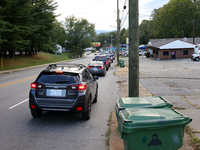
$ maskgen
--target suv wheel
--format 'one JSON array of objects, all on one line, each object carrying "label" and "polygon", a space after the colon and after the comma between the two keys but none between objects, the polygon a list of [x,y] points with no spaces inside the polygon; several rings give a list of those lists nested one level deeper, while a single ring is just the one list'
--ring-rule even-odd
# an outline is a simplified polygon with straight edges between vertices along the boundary
[{"label": "suv wheel", "polygon": [[96,103],[97,102],[98,94],[98,89],[97,87],[95,97],[93,101],[93,103]]},{"label": "suv wheel", "polygon": [[89,120],[91,116],[91,101],[89,99],[88,103],[88,107],[86,112],[82,112],[82,118],[85,120]]},{"label": "suv wheel", "polygon": [[199,61],[199,58],[197,57],[194,59],[197,61]]},{"label": "suv wheel", "polygon": [[34,118],[37,118],[42,116],[43,111],[38,109],[31,109],[31,113]]}]

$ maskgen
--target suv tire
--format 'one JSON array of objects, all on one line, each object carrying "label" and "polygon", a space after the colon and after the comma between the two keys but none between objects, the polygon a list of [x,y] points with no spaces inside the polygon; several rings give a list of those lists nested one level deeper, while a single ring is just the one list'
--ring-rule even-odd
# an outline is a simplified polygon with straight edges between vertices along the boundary
[{"label": "suv tire", "polygon": [[88,107],[86,112],[82,112],[82,118],[85,120],[89,120],[91,116],[91,100],[89,98],[88,103]]},{"label": "suv tire", "polygon": [[196,57],[195,60],[198,61],[199,61],[199,57]]},{"label": "suv tire", "polygon": [[38,118],[42,116],[43,111],[38,109],[31,109],[31,113],[34,118]]},{"label": "suv tire", "polygon": [[98,89],[97,87],[95,97],[93,101],[93,103],[96,103],[98,98]]}]

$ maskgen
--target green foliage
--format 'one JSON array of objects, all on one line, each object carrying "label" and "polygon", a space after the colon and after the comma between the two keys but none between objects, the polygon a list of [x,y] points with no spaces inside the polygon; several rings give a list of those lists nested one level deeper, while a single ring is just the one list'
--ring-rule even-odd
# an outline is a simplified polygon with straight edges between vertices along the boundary
[{"label": "green foliage", "polygon": [[169,2],[162,7],[157,9],[154,9],[151,14],[151,19],[149,20],[143,20],[139,27],[139,43],[142,44],[147,44],[149,40],[149,38],[153,39],[154,38],[178,38],[189,37],[193,37],[193,22],[195,28],[194,32],[196,37],[200,37],[200,32],[198,32],[200,29],[200,0],[170,0]]},{"label": "green foliage", "polygon": [[147,44],[149,40],[150,32],[150,21],[146,20],[143,20],[140,25],[139,28],[139,42],[140,46],[142,44]]},{"label": "green foliage", "polygon": [[[96,41],[101,43],[101,47],[103,48],[108,47],[110,47],[111,44],[111,42],[114,47],[118,46],[117,45],[117,31],[110,31],[112,32],[105,33],[101,33],[97,35],[95,41],[96,39]],[[120,32],[120,44],[126,44],[126,39],[128,36],[126,34],[127,31],[124,27]],[[112,39],[112,42],[111,41]]]},{"label": "green foliage", "polygon": [[[5,55],[8,50],[10,57],[13,57],[15,51],[24,51],[30,54],[37,54],[37,50],[46,46],[47,45],[49,46],[53,44],[49,39],[51,32],[53,28],[53,22],[55,19],[53,12],[57,6],[56,7],[56,3],[53,3],[53,0],[0,0],[0,27],[1,25],[0,32],[0,53]],[[49,51],[49,47],[45,50]]]},{"label": "green foliage", "polygon": [[65,29],[63,27],[63,23],[59,22],[56,20],[53,22],[54,27],[52,31],[51,37],[51,41],[60,45],[63,47],[65,47],[65,42],[67,38],[67,36],[65,32]]},{"label": "green foliage", "polygon": [[92,40],[90,40],[96,36],[95,29],[95,25],[91,23],[90,23],[85,19],[82,18],[80,19],[75,18],[75,16],[70,16],[65,18],[65,31],[67,35],[66,36],[66,40],[67,40],[66,44],[68,48],[74,52],[79,53],[81,54],[81,50],[83,49],[91,46]]},{"label": "green foliage", "polygon": [[147,56],[145,57],[149,58],[150,57],[150,53],[148,52],[144,54]]},{"label": "green foliage", "polygon": [[[195,27],[199,28],[199,23],[198,25],[200,14],[200,10],[198,5],[200,1],[196,1],[195,3],[190,0],[171,0],[161,8],[157,10],[154,10],[152,14],[152,18],[153,24],[151,33],[154,39],[155,38],[179,38],[184,36],[185,37],[192,37],[193,35],[193,20],[195,20],[197,26]],[[196,36],[200,36],[200,33],[197,33]]]},{"label": "green foliage", "polygon": [[120,44],[126,44],[126,37],[123,35],[126,33],[126,29],[124,27],[120,32]]},{"label": "green foliage", "polygon": [[116,31],[111,31],[113,32],[105,33],[101,33],[96,36],[96,41],[101,43],[101,47],[105,48],[106,47],[110,47],[111,43],[111,37],[112,39],[112,45],[115,46],[116,45],[117,37],[116,38],[117,34]]}]

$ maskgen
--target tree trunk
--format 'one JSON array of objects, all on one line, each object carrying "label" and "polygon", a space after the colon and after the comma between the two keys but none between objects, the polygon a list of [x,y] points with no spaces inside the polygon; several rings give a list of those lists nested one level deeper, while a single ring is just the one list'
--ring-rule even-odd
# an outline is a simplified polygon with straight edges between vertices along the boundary
[{"label": "tree trunk", "polygon": [[9,57],[12,58],[13,56],[13,51],[9,51]]},{"label": "tree trunk", "polygon": [[28,49],[29,56],[32,56],[31,50],[29,46]]},{"label": "tree trunk", "polygon": [[22,50],[20,50],[20,56],[22,56]]},{"label": "tree trunk", "polygon": [[35,49],[35,55],[37,55],[37,46]]},{"label": "tree trunk", "polygon": [[31,47],[31,52],[33,56],[34,54],[34,49],[32,45]]},{"label": "tree trunk", "polygon": [[28,56],[27,48],[25,48],[25,56]]}]

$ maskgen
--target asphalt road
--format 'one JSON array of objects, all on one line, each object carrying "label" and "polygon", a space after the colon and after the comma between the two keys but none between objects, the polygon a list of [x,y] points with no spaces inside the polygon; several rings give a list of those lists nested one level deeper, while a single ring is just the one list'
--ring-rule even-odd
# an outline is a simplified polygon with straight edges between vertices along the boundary
[{"label": "asphalt road", "polygon": [[[114,109],[115,103],[118,97],[118,85],[116,82],[117,78],[114,74],[114,68],[112,64],[105,77],[100,77],[98,81],[99,85],[98,103],[92,104],[92,118],[88,121],[84,121],[79,113],[63,112],[45,112],[41,118],[32,118],[28,104],[28,98],[30,85],[34,80],[41,70],[45,68],[46,66],[5,74],[0,74],[0,145],[0,150],[53,150],[51,149],[59,150],[73,150],[77,149],[82,150],[102,150],[106,149],[106,133],[108,128],[107,121],[111,113]],[[92,54],[84,58],[83,58],[70,62],[73,63],[81,63],[86,65],[93,59],[94,55]]]}]

